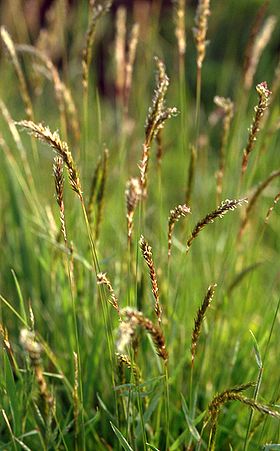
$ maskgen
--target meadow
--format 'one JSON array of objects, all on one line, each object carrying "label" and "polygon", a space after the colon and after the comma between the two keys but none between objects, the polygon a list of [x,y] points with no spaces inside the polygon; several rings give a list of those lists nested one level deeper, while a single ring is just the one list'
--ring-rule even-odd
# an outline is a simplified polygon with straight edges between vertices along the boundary
[{"label": "meadow", "polygon": [[11,0],[1,10],[0,157],[0,246],[0,450],[245,450],[280,450],[280,353],[279,184],[280,168],[277,153],[279,146],[280,37],[278,1],[189,1],[113,2],[106,0],[71,2],[55,0],[42,12],[31,3]]}]

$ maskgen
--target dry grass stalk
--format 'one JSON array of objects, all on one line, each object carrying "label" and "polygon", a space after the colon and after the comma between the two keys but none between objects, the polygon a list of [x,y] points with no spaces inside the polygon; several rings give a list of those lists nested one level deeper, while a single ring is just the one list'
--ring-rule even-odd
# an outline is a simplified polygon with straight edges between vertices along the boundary
[{"label": "dry grass stalk", "polygon": [[258,185],[254,192],[252,196],[249,200],[247,205],[246,208],[244,217],[240,227],[239,233],[238,236],[240,240],[243,235],[245,230],[248,223],[250,213],[251,213],[252,209],[256,203],[256,202],[261,194],[270,183],[276,178],[280,176],[280,170],[275,170],[262,182]]},{"label": "dry grass stalk", "polygon": [[110,294],[110,299],[108,300],[111,305],[117,310],[119,317],[120,315],[120,311],[119,306],[118,299],[115,293],[111,283],[106,274],[107,273],[98,273],[97,276],[97,284],[106,286]]},{"label": "dry grass stalk", "polygon": [[48,388],[47,383],[45,377],[43,373],[43,369],[41,361],[42,348],[40,344],[36,340],[35,333],[26,329],[22,329],[20,335],[20,341],[22,346],[29,356],[31,365],[34,370],[35,377],[39,388],[39,392],[41,397],[44,401],[45,411],[48,421],[51,421],[54,411],[54,399]]},{"label": "dry grass stalk", "polygon": [[124,319],[121,323],[119,329],[119,337],[117,343],[118,352],[122,353],[126,346],[130,344],[135,335],[137,326],[139,326],[146,330],[151,336],[156,348],[158,355],[167,363],[168,358],[168,354],[166,349],[165,340],[162,330],[156,326],[147,318],[141,312],[131,308],[127,307],[121,311],[121,315]]},{"label": "dry grass stalk", "polygon": [[117,360],[118,364],[118,368],[121,382],[124,385],[126,381],[124,375],[124,368],[127,368],[133,371],[134,378],[137,385],[141,384],[142,380],[141,370],[140,369],[136,364],[131,362],[131,360],[126,354],[116,353]]},{"label": "dry grass stalk", "polygon": [[45,53],[38,49],[33,46],[23,44],[25,45],[16,45],[17,52],[27,53],[33,57],[37,58],[43,65],[47,71],[41,71],[42,74],[48,78],[52,79],[54,91],[58,106],[62,124],[66,128],[65,106],[70,119],[70,124],[73,135],[76,142],[78,142],[80,137],[80,129],[77,111],[71,92],[66,86],[60,77],[59,73],[57,69],[49,57]]},{"label": "dry grass stalk", "polygon": [[247,202],[247,197],[242,199],[232,200],[228,200],[223,201],[217,209],[212,212],[208,214],[201,220],[197,223],[190,236],[187,241],[186,252],[188,253],[190,247],[193,241],[205,226],[210,223],[213,223],[216,218],[221,218],[230,211],[234,211],[238,206],[242,206],[243,202]]},{"label": "dry grass stalk", "polygon": [[152,249],[151,247],[142,235],[141,234],[140,240],[139,242],[143,257],[148,267],[149,271],[152,288],[152,292],[155,300],[155,305],[154,307],[155,313],[157,317],[159,325],[161,324],[162,318],[162,309],[160,305],[159,294],[156,272],[155,273],[155,268],[152,256]]},{"label": "dry grass stalk", "polygon": [[194,327],[192,335],[191,352],[191,360],[192,368],[194,365],[194,361],[196,353],[198,341],[201,331],[202,324],[203,320],[205,317],[206,312],[210,305],[212,301],[215,291],[217,285],[215,284],[209,286],[205,297],[199,309],[198,309],[196,318],[194,323]]},{"label": "dry grass stalk", "polygon": [[191,147],[190,163],[189,161],[188,176],[187,187],[186,191],[185,202],[186,204],[190,204],[193,187],[194,181],[195,167],[197,156],[197,152],[196,148],[193,144]]},{"label": "dry grass stalk", "polygon": [[68,115],[69,115],[70,124],[75,142],[78,143],[80,139],[80,126],[79,122],[77,109],[70,90],[63,82],[61,86],[64,100]]},{"label": "dry grass stalk", "polygon": [[216,105],[222,109],[224,114],[223,121],[223,126],[222,133],[220,150],[219,155],[219,168],[216,175],[217,181],[217,200],[219,204],[221,196],[222,193],[224,173],[225,169],[225,152],[228,141],[229,132],[230,126],[234,111],[234,105],[231,99],[218,96],[215,96],[214,101]]},{"label": "dry grass stalk", "polygon": [[57,203],[59,207],[60,215],[61,233],[63,237],[65,245],[66,246],[68,247],[66,230],[64,206],[64,187],[63,164],[63,159],[59,156],[54,157],[53,172],[55,181],[56,197]]},{"label": "dry grass stalk", "polygon": [[280,192],[278,193],[277,194],[274,199],[273,204],[269,209],[266,215],[266,217],[265,222],[267,223],[277,203],[279,202],[280,198]]},{"label": "dry grass stalk", "polygon": [[103,214],[104,206],[104,200],[106,183],[107,179],[108,163],[109,153],[108,148],[104,150],[101,172],[101,176],[99,188],[97,194],[97,209],[96,220],[95,235],[95,239],[98,240],[100,232],[100,228]]},{"label": "dry grass stalk", "polygon": [[52,133],[49,128],[41,124],[36,124],[31,121],[22,120],[24,121],[16,122],[16,125],[22,127],[28,131],[31,135],[43,142],[49,145],[63,160],[66,166],[68,171],[69,181],[72,188],[77,194],[82,201],[82,193],[79,175],[71,152],[68,147],[68,144],[60,139],[58,132]]},{"label": "dry grass stalk", "polygon": [[147,196],[147,175],[150,152],[150,147],[153,141],[156,137],[158,133],[163,127],[166,120],[177,114],[177,108],[167,108],[165,105],[165,97],[169,84],[169,80],[165,71],[165,65],[159,58],[155,58],[157,66],[157,83],[151,107],[149,109],[145,127],[145,141],[143,145],[142,158],[139,165],[141,186],[143,198]]},{"label": "dry grass stalk", "polygon": [[172,239],[172,235],[174,228],[176,222],[183,216],[183,217],[192,212],[190,209],[187,205],[183,204],[185,205],[178,205],[174,210],[170,210],[170,214],[168,220],[168,257],[172,256],[171,255]]},{"label": "dry grass stalk", "polygon": [[112,0],[105,0],[103,1],[91,2],[91,6],[90,17],[86,34],[85,44],[83,49],[82,60],[82,72],[84,93],[88,91],[88,87],[89,69],[91,62],[92,54],[92,50],[94,39],[96,27],[98,20],[108,11],[112,4]]},{"label": "dry grass stalk", "polygon": [[262,25],[269,3],[270,0],[265,0],[261,5],[257,11],[255,17],[255,18],[250,30],[248,41],[245,52],[244,61],[244,66],[243,73],[245,74],[247,71],[250,64],[251,58],[257,34],[258,35]]},{"label": "dry grass stalk", "polygon": [[206,47],[208,43],[206,40],[206,36],[208,27],[208,17],[210,14],[210,0],[199,0],[196,12],[195,23],[196,27],[193,28],[193,33],[196,45],[197,53],[197,61],[196,59],[198,69],[201,69],[205,57],[206,51]]},{"label": "dry grass stalk", "polygon": [[174,2],[175,18],[175,33],[177,40],[178,49],[179,57],[182,61],[183,60],[186,50],[186,41],[185,20],[185,6],[186,0],[177,0]]},{"label": "dry grass stalk", "polygon": [[267,45],[270,39],[276,24],[277,20],[275,16],[269,16],[266,20],[261,31],[257,34],[255,38],[254,43],[251,49],[251,52],[247,66],[244,76],[244,83],[245,89],[250,90],[251,86],[252,87],[254,75],[262,53],[264,49]]},{"label": "dry grass stalk", "polygon": [[79,431],[79,422],[78,417],[79,419],[79,372],[78,357],[76,352],[73,352],[74,364],[74,377],[73,398],[73,414],[74,418],[75,434],[75,441],[77,442]]},{"label": "dry grass stalk", "polygon": [[116,17],[116,34],[115,51],[116,73],[116,95],[118,99],[122,102],[124,98],[125,74],[125,68],[126,52],[125,48],[126,44],[126,9],[123,5],[117,8]]},{"label": "dry grass stalk", "polygon": [[139,178],[130,178],[127,183],[125,193],[126,201],[127,215],[126,213],[127,223],[127,235],[128,241],[130,244],[131,240],[133,227],[133,219],[136,207],[141,197],[142,192],[141,190],[141,186]]},{"label": "dry grass stalk", "polygon": [[67,0],[56,0],[50,4],[45,12],[44,16],[45,22],[44,27],[40,29],[39,35],[36,41],[36,47],[49,55],[57,60],[62,55],[63,51],[64,39],[64,35],[66,30],[67,14],[68,13],[67,8],[68,4]]},{"label": "dry grass stalk", "polygon": [[243,153],[242,168],[242,174],[244,174],[247,168],[249,155],[252,151],[259,132],[259,129],[264,113],[268,107],[269,103],[269,100],[271,93],[268,88],[266,82],[262,82],[256,86],[256,88],[259,98],[258,104],[255,108],[255,114],[252,125],[249,130],[249,136],[247,145]]},{"label": "dry grass stalk", "polygon": [[240,394],[243,391],[255,385],[254,383],[249,383],[225,391],[215,396],[211,402],[208,407],[208,417],[211,423],[211,428],[209,444],[208,450],[213,451],[215,448],[215,440],[216,436],[217,426],[218,417],[223,406],[226,402],[233,401],[237,401],[250,407],[250,408],[259,412],[262,414],[269,415],[275,418],[280,419],[280,413],[272,409],[268,406],[261,404],[257,402],[253,399],[247,398]]},{"label": "dry grass stalk", "polygon": [[27,86],[23,72],[20,64],[18,58],[15,47],[10,35],[2,25],[1,30],[1,36],[10,57],[18,78],[20,87],[20,94],[22,98],[25,108],[26,115],[29,120],[33,120],[34,115],[33,112],[32,103],[28,91]]},{"label": "dry grass stalk", "polygon": [[125,68],[125,73],[124,96],[124,103],[126,111],[127,111],[132,82],[132,76],[135,59],[138,42],[139,36],[139,24],[133,24],[129,40]]}]

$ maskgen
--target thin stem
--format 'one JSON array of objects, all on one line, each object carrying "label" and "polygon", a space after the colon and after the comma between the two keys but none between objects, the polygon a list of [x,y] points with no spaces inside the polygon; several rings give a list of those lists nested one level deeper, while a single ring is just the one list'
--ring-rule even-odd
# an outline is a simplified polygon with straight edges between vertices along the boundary
[{"label": "thin stem", "polygon": [[170,401],[169,384],[168,365],[166,361],[164,365],[165,366],[164,370],[165,374],[165,398],[166,396],[165,403],[165,410],[166,430],[166,451],[170,450],[169,449],[169,443],[170,437],[169,439],[170,433]]},{"label": "thin stem", "polygon": [[200,126],[200,114],[201,94],[201,82],[202,76],[201,71],[201,67],[198,66],[197,69],[196,88],[196,102],[195,121],[195,131],[196,135],[195,138],[195,142],[196,150],[198,147],[199,130]]}]

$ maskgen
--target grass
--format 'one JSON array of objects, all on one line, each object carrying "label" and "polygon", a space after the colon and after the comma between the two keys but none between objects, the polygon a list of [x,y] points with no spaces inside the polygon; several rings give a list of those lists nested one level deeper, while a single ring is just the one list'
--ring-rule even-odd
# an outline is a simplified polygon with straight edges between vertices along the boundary
[{"label": "grass", "polygon": [[118,10],[107,1],[86,7],[82,1],[63,14],[63,2],[56,1],[46,23],[45,40],[36,48],[36,32],[24,18],[22,10],[10,2],[15,24],[3,18],[0,99],[1,224],[0,347],[0,449],[131,450],[224,449],[245,450],[280,449],[279,308],[279,166],[276,153],[279,145],[279,64],[276,56],[279,28],[273,17],[278,11],[276,0],[262,6],[256,1],[210,5],[204,0],[193,8],[180,0],[171,7],[152,1],[151,10],[138,14],[139,26],[135,26],[131,11]]}]

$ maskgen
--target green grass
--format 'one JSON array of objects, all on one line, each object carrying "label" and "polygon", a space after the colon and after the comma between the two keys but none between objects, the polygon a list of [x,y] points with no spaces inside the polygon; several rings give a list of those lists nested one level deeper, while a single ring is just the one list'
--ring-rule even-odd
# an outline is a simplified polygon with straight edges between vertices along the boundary
[{"label": "green grass", "polygon": [[[83,196],[87,208],[92,180],[100,156],[110,149],[98,242],[95,237],[100,197],[96,192],[93,208],[93,221],[89,221],[78,197],[69,186],[66,167],[64,193],[67,246],[60,235],[60,222],[52,170],[54,151],[31,137],[19,126],[13,135],[1,107],[0,120],[1,143],[0,162],[1,217],[0,228],[0,321],[2,325],[0,356],[0,450],[41,449],[89,450],[210,449],[211,423],[206,421],[209,404],[218,393],[252,382],[250,387],[237,393],[242,397],[221,405],[217,422],[216,449],[253,450],[280,448],[279,402],[280,396],[279,360],[279,251],[279,204],[275,206],[266,224],[266,214],[279,190],[278,176],[263,191],[250,212],[248,224],[240,241],[238,235],[246,208],[245,204],[205,227],[194,240],[186,255],[186,243],[196,224],[217,207],[215,174],[218,169],[223,117],[216,115],[217,123],[210,120],[216,108],[212,98],[216,95],[232,98],[235,108],[225,152],[225,170],[222,199],[251,198],[257,186],[279,167],[279,82],[275,85],[279,31],[278,22],[260,60],[250,92],[244,90],[242,67],[250,30],[261,1],[212,2],[207,37],[209,41],[202,70],[200,113],[196,124],[196,52],[191,29],[194,25],[195,10],[187,5],[186,18],[187,45],[184,67],[179,61],[172,11],[157,1],[141,26],[127,115],[115,93],[115,19],[111,11],[98,21],[93,46],[93,56],[90,68],[88,99],[83,98],[82,75],[82,53],[87,25],[86,7],[82,1],[67,16],[66,22],[57,12],[55,21],[63,27],[64,42],[56,62],[61,78],[72,94],[76,107],[81,133],[79,141],[74,135],[69,114],[59,111],[53,85],[42,63],[28,54],[18,52],[32,103],[35,123],[42,122],[67,142],[81,176]],[[127,243],[125,188],[129,177],[138,177],[148,109],[151,105],[155,86],[155,54],[164,60],[170,83],[165,104],[178,107],[179,115],[168,119],[162,131],[163,159],[159,167],[156,157],[156,143],[152,143],[147,177],[148,193],[135,210],[131,247]],[[123,350],[131,363],[120,372],[116,355],[119,329],[123,323],[109,301],[110,294],[104,285],[97,285],[95,270],[106,272],[122,309],[128,306],[138,309],[156,325],[157,321],[148,270],[138,245],[142,234],[152,248],[163,314],[161,326],[169,356],[167,364],[158,356],[152,335],[143,327],[137,327],[137,340]],[[255,86],[265,80],[276,87],[249,160],[247,171],[241,180],[241,162],[258,97]],[[15,122],[27,119],[19,83],[9,57],[2,52],[0,95]],[[192,144],[196,146],[197,154],[190,205],[192,213],[175,224],[171,257],[168,261],[168,219],[170,211],[185,201]],[[36,31],[29,29],[15,3],[11,2],[14,23],[4,24],[16,43],[34,44]],[[206,312],[198,340],[193,369],[191,365],[191,344],[195,318],[210,285],[217,283],[211,307]],[[244,397],[279,414],[278,418],[251,409],[244,401]],[[20,336],[22,329],[30,330],[31,343],[23,345]],[[278,1],[271,1],[265,16],[278,13]],[[41,348],[34,351],[33,332]],[[128,34],[134,21],[128,13]],[[99,172],[97,187],[103,185]],[[42,388],[42,374],[47,386]]]}]

